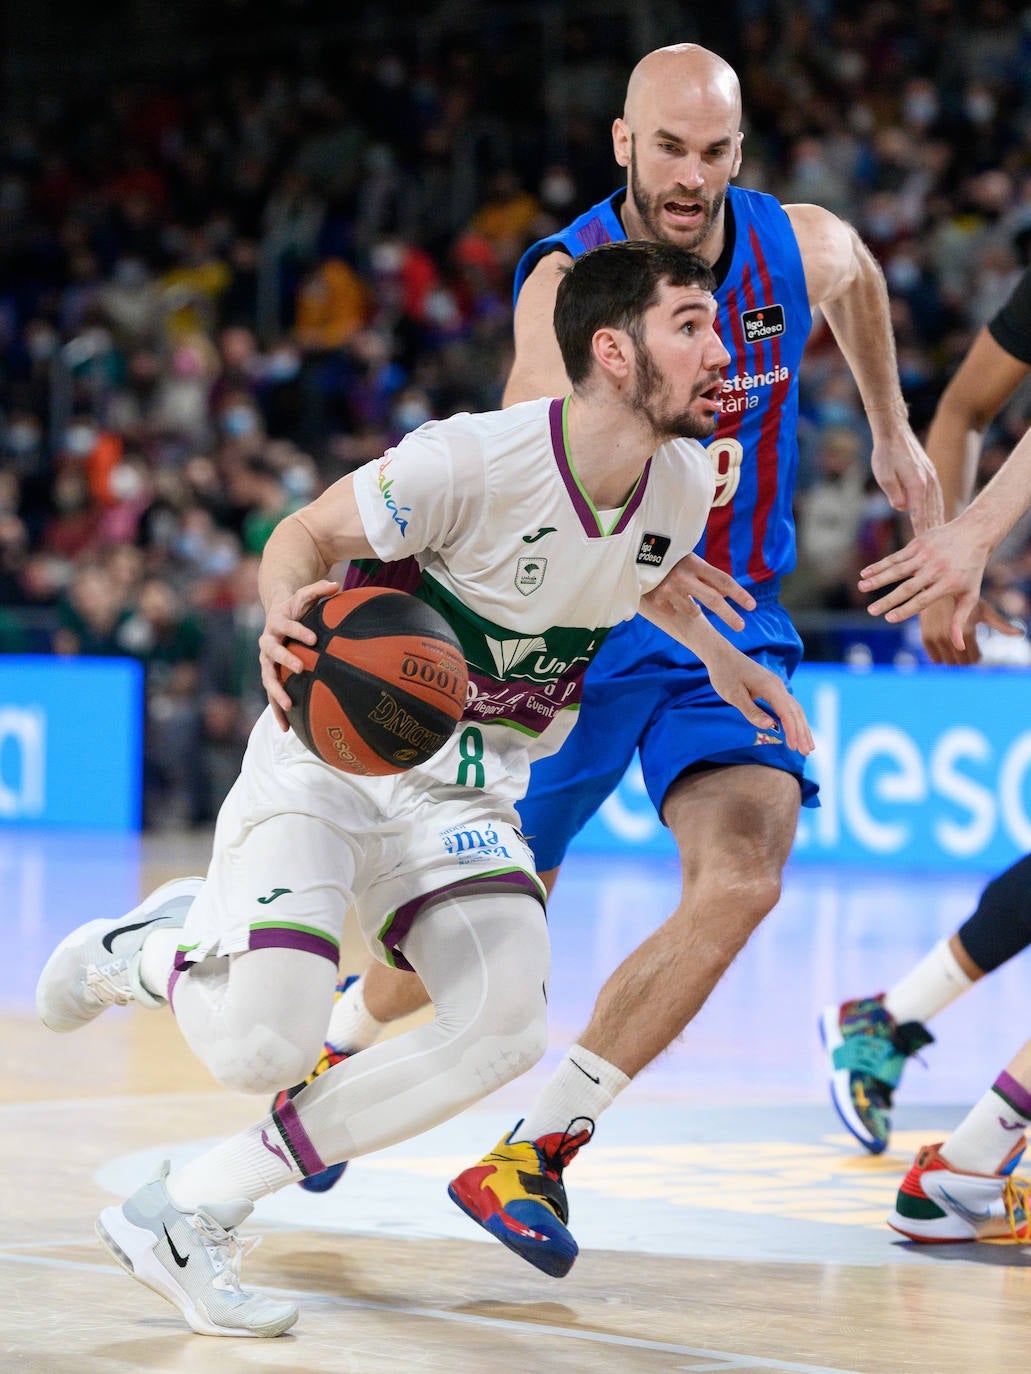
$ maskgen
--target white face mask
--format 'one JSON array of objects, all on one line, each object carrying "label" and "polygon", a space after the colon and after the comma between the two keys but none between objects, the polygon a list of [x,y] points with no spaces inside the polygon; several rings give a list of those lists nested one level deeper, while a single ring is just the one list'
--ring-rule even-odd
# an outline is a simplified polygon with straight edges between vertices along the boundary
[{"label": "white face mask", "polygon": [[78,457],[85,457],[92,452],[96,442],[96,432],[92,425],[85,423],[78,423],[70,426],[65,435],[65,449],[70,453]]},{"label": "white face mask", "polygon": [[34,451],[39,445],[41,437],[39,429],[36,425],[28,422],[15,422],[6,431],[6,444],[10,452],[19,455],[23,455]]},{"label": "white face mask", "polygon": [[143,481],[140,473],[135,467],[123,463],[118,465],[112,470],[109,480],[110,490],[117,500],[122,501],[132,500],[140,495],[143,490]]}]

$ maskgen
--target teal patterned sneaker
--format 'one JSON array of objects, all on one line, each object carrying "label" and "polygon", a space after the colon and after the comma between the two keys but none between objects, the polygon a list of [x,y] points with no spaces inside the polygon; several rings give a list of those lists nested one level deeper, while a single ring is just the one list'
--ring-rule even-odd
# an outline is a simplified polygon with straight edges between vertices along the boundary
[{"label": "teal patterned sneaker", "polygon": [[830,1090],[833,1103],[844,1125],[866,1149],[875,1154],[883,1152],[889,1143],[894,1089],[898,1086],[906,1060],[935,1039],[921,1022],[897,1023],[883,1005],[884,993],[874,997],[856,999],[825,1009],[819,1023],[822,1041],[830,1059]]},{"label": "teal patterned sneaker", "polygon": [[1031,1182],[1011,1176],[1027,1145],[1023,1137],[993,1176],[956,1171],[940,1154],[940,1144],[922,1146],[900,1187],[894,1209],[886,1221],[891,1228],[912,1240],[923,1243],[999,1240],[1026,1243],[1029,1231],[1028,1200]]},{"label": "teal patterned sneaker", "polygon": [[298,1320],[297,1307],[243,1290],[240,1284],[240,1260],[261,1241],[258,1236],[242,1242],[235,1229],[254,1209],[249,1199],[207,1205],[192,1212],[176,1208],[165,1187],[170,1165],[165,1161],[157,1179],[143,1186],[120,1206],[106,1208],[96,1223],[98,1237],[127,1273],[177,1307],[195,1333],[218,1336],[274,1337],[288,1330]]}]

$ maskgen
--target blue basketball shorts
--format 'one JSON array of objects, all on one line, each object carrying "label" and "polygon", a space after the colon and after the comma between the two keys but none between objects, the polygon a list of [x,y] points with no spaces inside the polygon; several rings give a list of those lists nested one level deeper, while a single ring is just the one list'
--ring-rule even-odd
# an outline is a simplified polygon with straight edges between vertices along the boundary
[{"label": "blue basketball shorts", "polygon": [[[538,873],[558,867],[572,839],[614,790],[638,749],[647,791],[660,817],[667,790],[686,770],[705,765],[755,764],[781,769],[798,777],[804,806],[817,806],[817,784],[804,775],[804,758],[769,732],[759,730],[714,692],[705,669],[695,656],[641,617],[613,628],[587,673],[578,722],[558,753],[533,764],[527,796],[518,804],[522,830],[534,852]],[[737,634],[712,620],[736,647],[788,682],[801,657],[802,644],[773,587],[753,588],[758,607],[745,615],[746,628]]]}]

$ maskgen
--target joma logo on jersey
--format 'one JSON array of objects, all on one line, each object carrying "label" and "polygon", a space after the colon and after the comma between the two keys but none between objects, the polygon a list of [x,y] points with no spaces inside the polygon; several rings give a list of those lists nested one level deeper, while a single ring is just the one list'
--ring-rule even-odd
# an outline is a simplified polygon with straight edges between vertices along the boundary
[{"label": "joma logo on jersey", "polygon": [[529,596],[541,586],[544,579],[548,560],[542,557],[531,557],[519,557],[515,579],[515,587],[525,596]]},{"label": "joma logo on jersey", "polygon": [[670,546],[671,538],[658,534],[646,532],[643,537],[636,559],[636,563],[657,566],[661,564]]},{"label": "joma logo on jersey", "polygon": [[746,343],[753,343],[784,334],[786,328],[783,305],[775,304],[743,312],[740,317],[744,331]]}]

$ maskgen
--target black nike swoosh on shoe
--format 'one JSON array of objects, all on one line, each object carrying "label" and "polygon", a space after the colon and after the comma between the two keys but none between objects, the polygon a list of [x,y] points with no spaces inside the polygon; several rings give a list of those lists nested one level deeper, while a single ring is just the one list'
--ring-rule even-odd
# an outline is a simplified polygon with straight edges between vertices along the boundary
[{"label": "black nike swoosh on shoe", "polygon": [[163,1230],[170,1250],[173,1258],[178,1267],[185,1268],[189,1262],[189,1257],[184,1257],[179,1254],[166,1227],[163,1223]]},{"label": "black nike swoosh on shoe", "polygon": [[109,932],[103,937],[102,942],[104,948],[113,953],[113,940],[122,934],[140,929],[161,918],[155,916],[140,922],[117,928]]},{"label": "black nike swoosh on shoe", "polygon": [[600,1077],[597,1077],[591,1074],[578,1063],[574,1060],[570,1059],[570,1062],[582,1073],[590,1080],[600,1086]]}]

